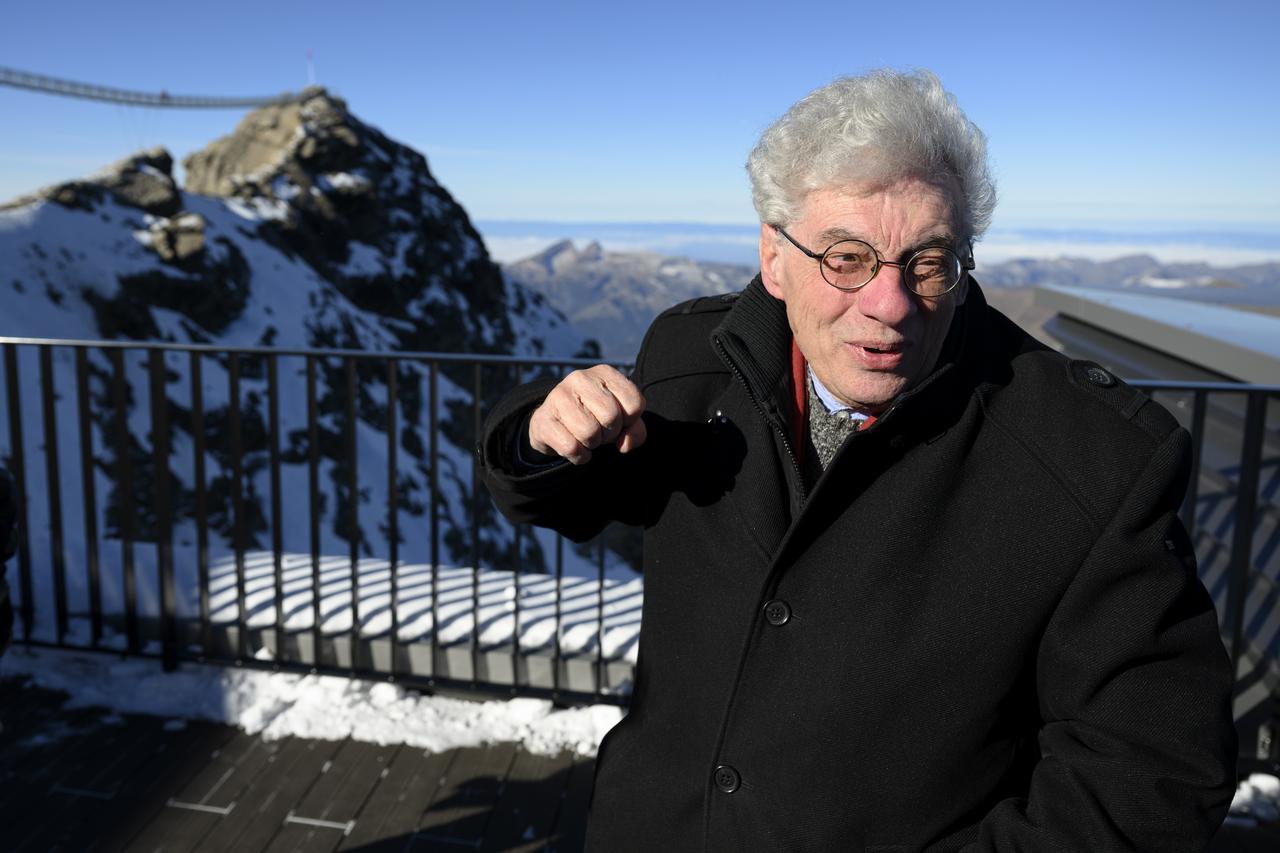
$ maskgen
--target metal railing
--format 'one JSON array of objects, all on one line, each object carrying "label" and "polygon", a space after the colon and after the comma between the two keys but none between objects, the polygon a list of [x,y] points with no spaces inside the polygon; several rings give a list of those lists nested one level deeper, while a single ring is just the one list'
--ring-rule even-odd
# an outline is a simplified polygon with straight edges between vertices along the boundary
[{"label": "metal railing", "polygon": [[[479,480],[474,454],[449,449],[474,445],[484,409],[503,390],[536,373],[557,373],[593,361],[500,356],[1,338],[7,406],[8,460],[19,496],[18,591],[19,639],[29,643],[160,656],[169,667],[184,659],[387,677],[424,686],[623,704],[630,668],[623,655],[606,651],[609,581],[604,534],[583,551],[567,552],[565,542],[498,519]],[[1182,511],[1245,694],[1275,696],[1280,680],[1280,433],[1280,386],[1134,381],[1167,406],[1193,434],[1193,475]],[[285,475],[306,480],[306,547],[291,555],[285,539]],[[280,364],[300,361],[301,401],[286,456],[282,443]],[[481,620],[495,606],[483,600],[495,577],[505,588],[511,637],[486,644]],[[31,533],[46,544],[52,631],[40,632]],[[361,471],[363,429],[381,436],[386,492],[377,499],[361,486],[377,473]],[[361,585],[385,585],[390,625],[363,633]],[[139,544],[153,545],[158,605],[148,614],[139,606]],[[325,602],[345,586],[351,602],[344,657],[334,650],[343,632],[325,628]],[[444,572],[470,624],[460,639],[443,636]],[[79,560],[87,588],[77,611],[69,606],[67,547],[82,532]],[[403,599],[410,593],[429,603],[429,629],[405,639]],[[566,554],[595,565],[570,608],[564,598]],[[105,607],[103,547],[117,545],[119,608]],[[182,587],[175,547],[175,521],[195,537],[183,553],[197,565],[194,584]],[[215,582],[234,585],[231,622],[213,619]],[[383,548],[375,548],[361,514],[380,500]],[[566,649],[565,619],[587,613],[586,640]],[[524,602],[536,576],[553,584],[538,616]],[[269,532],[269,571],[250,566],[256,532]],[[23,433],[35,422],[43,439],[42,465],[30,463]],[[538,619],[555,623],[546,640],[529,648],[521,633]],[[226,561],[221,576],[211,575],[212,528],[220,530]],[[265,591],[272,620],[254,631],[251,598]],[[38,532],[29,525],[37,474],[45,492]],[[574,661],[591,669],[590,685],[571,685],[567,674]],[[345,542],[345,577],[335,580],[332,542]],[[424,564],[414,574],[404,552],[425,539]],[[199,608],[183,616],[178,602],[196,589]],[[79,467],[78,487],[66,489],[63,465]],[[639,605],[622,608],[621,619],[638,628]],[[312,611],[306,628],[289,626],[301,606]],[[253,514],[258,482],[266,484],[261,519]],[[226,406],[210,406],[206,395],[225,386]],[[81,528],[69,539],[65,515],[75,511]],[[425,494],[420,507],[405,509],[407,491]],[[145,419],[132,417],[144,389],[148,404]],[[265,415],[244,401],[265,393]],[[114,496],[105,508],[97,493],[105,481]],[[368,563],[381,560],[387,570],[374,581]],[[370,405],[370,387],[382,387],[383,404]],[[74,620],[88,621],[87,637],[70,631]],[[321,528],[328,520],[336,532],[324,545]],[[533,675],[539,657],[549,664],[540,680]],[[406,484],[405,472],[415,466],[421,482]],[[330,491],[321,488],[324,465],[329,465]],[[186,384],[186,398],[175,399],[171,389]],[[494,655],[510,661],[496,676]],[[23,390],[33,374],[40,392]],[[383,644],[381,659],[367,647]]]},{"label": "metal railing", "polygon": [[[584,360],[408,352],[266,348],[2,338],[8,433],[7,460],[19,496],[15,639],[31,644],[159,656],[168,668],[186,660],[390,678],[429,688],[544,697],[563,702],[625,703],[631,665],[606,649],[607,596],[625,585],[607,578],[604,536],[590,545],[596,577],[581,577],[586,557],[577,553],[578,577],[567,577],[564,541],[530,547],[537,534],[496,517],[471,452],[490,398],[523,379],[594,363]],[[285,542],[285,476],[305,473],[307,550],[291,557]],[[416,615],[431,626],[407,640],[403,628],[407,545],[426,540],[412,595],[430,610]],[[299,362],[305,412],[295,412],[288,459],[282,446],[282,362]],[[508,600],[493,618],[510,622],[510,635],[487,643],[482,619],[495,608],[481,600],[497,578]],[[195,582],[183,588],[175,558],[175,522],[195,538],[183,552],[196,563]],[[150,609],[141,603],[139,547],[153,547],[156,597]],[[334,587],[351,598],[346,636],[324,626]],[[329,543],[346,539],[345,592],[321,538],[326,520],[333,523]],[[232,620],[215,620],[210,595],[234,577]],[[104,548],[118,547],[114,561],[118,608],[104,605]],[[521,639],[532,619],[553,622],[547,639],[530,648]],[[258,533],[269,533],[270,570],[250,566]],[[304,630],[289,627],[302,586],[311,622]],[[390,624],[370,633],[364,608],[386,610]],[[215,527],[221,527],[225,572],[213,576]],[[265,594],[271,624],[255,626],[253,597]],[[531,617],[525,599],[531,585],[541,592],[541,614]],[[81,566],[69,566],[67,548],[82,533]],[[360,461],[382,455],[385,475],[362,471]],[[445,606],[466,629],[445,637]],[[581,629],[575,649],[564,647],[569,618]],[[198,596],[198,610],[182,615],[179,595]],[[41,450],[28,448],[25,436],[38,420]],[[80,468],[77,488],[66,487],[66,463]],[[227,405],[209,407],[208,394],[223,388]],[[623,607],[621,621],[638,623],[638,605]],[[370,496],[367,481],[385,480],[385,495]],[[409,491],[426,493],[419,506],[404,509]],[[41,626],[41,594],[52,596],[47,622]],[[66,529],[72,499],[81,530]],[[370,506],[380,501],[376,532],[370,533]],[[380,433],[381,449],[369,447],[368,431]],[[83,574],[83,585],[68,584],[71,569]],[[98,493],[105,479],[111,491],[106,506]],[[35,533],[49,553],[32,553]],[[186,385],[185,399],[174,399],[173,387]],[[38,583],[32,572],[38,566],[50,582]],[[374,387],[381,388],[381,403],[369,402]],[[329,466],[329,490],[321,484],[324,465]],[[420,475],[418,483],[406,483],[406,471]],[[67,603],[80,590],[78,611]],[[382,603],[367,596],[377,586]]]}]

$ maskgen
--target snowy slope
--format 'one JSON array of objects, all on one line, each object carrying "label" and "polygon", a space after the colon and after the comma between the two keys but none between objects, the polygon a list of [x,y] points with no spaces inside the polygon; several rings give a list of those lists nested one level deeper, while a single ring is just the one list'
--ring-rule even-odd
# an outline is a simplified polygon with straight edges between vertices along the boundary
[{"label": "snowy slope", "polygon": [[[60,185],[0,207],[0,334],[10,336],[188,342],[227,346],[343,348],[370,351],[439,351],[568,356],[597,352],[544,298],[507,278],[490,259],[463,209],[432,176],[422,155],[389,139],[348,112],[343,102],[315,89],[304,103],[254,110],[231,135],[186,159],[187,190],[175,186],[168,152],[155,150],[135,155],[89,178]],[[145,351],[129,350],[123,358],[128,387],[132,493],[118,489],[109,353],[89,351],[96,542],[84,536],[75,352],[56,348],[52,358],[61,518],[71,612],[87,609],[90,551],[102,560],[102,597],[108,613],[123,606],[121,511],[130,506],[136,516],[135,557],[143,612],[154,612],[157,594],[150,400]],[[473,495],[471,371],[444,368],[439,375],[442,563],[461,566],[471,559],[468,514],[474,503],[488,509],[487,495]],[[401,559],[425,563],[429,476],[426,364],[406,360],[397,366],[397,495]],[[368,559],[388,556],[387,362],[360,361],[357,373],[359,552]],[[53,562],[38,351],[19,345],[20,410],[39,636],[51,637]],[[181,586],[195,583],[194,454],[190,357],[184,352],[165,355],[175,562]],[[348,554],[345,375],[339,359],[318,362],[322,554]],[[305,359],[278,359],[284,549],[309,551]],[[263,358],[242,356],[239,384],[248,547],[271,546],[270,481],[265,433],[268,382]],[[201,359],[211,557],[216,560],[231,550],[228,359],[210,354]],[[511,528],[489,511],[481,532],[481,562],[511,570],[518,561]],[[523,536],[518,559],[524,570],[545,568],[549,537]],[[482,409],[512,380],[507,372],[486,371]],[[6,395],[0,426],[6,451],[13,447]],[[594,573],[569,548],[569,573]],[[15,568],[10,585],[22,596]]]}]

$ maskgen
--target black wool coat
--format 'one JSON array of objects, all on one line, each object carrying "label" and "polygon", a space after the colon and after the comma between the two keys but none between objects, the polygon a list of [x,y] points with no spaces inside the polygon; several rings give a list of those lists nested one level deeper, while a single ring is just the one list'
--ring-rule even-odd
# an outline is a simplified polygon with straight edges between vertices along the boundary
[{"label": "black wool coat", "polygon": [[1147,851],[1200,853],[1224,816],[1235,784],[1230,672],[1211,601],[1198,579],[1188,537],[1175,516],[1188,479],[1189,437],[1163,408],[1095,366],[1051,352],[986,305],[976,284],[953,321],[938,368],[867,429],[852,435],[818,481],[805,487],[788,430],[790,335],[783,306],[756,279],[741,295],[685,302],[660,316],[647,334],[633,378],[647,398],[648,442],[631,455],[599,449],[589,464],[531,470],[513,458],[526,418],[550,388],[541,383],[514,390],[492,411],[480,446],[490,492],[506,516],[586,539],[615,519],[645,527],[643,624],[632,707],[600,748],[587,845],[597,851]]}]

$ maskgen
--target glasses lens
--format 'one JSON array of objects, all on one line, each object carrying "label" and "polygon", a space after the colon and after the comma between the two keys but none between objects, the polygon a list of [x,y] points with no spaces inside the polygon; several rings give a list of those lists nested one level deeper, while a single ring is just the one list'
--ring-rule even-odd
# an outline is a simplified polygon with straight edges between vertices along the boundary
[{"label": "glasses lens", "polygon": [[839,288],[855,288],[866,284],[871,278],[876,266],[876,253],[870,245],[856,240],[845,240],[832,245],[824,254],[822,260],[822,269],[824,277],[829,283]]},{"label": "glasses lens", "polygon": [[956,285],[961,275],[961,262],[957,254],[944,247],[936,247],[923,250],[912,257],[907,266],[908,286],[917,294],[930,297],[943,295]]}]

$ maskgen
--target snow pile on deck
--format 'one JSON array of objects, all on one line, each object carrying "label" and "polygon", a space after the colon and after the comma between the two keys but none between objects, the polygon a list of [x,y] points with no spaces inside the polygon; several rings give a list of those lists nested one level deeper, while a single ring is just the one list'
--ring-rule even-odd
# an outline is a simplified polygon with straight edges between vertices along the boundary
[{"label": "snow pile on deck", "polygon": [[1261,773],[1253,773],[1245,780],[1240,782],[1230,808],[1231,815],[1249,817],[1265,822],[1280,821],[1280,779],[1273,775]]},{"label": "snow pile on deck", "polygon": [[380,744],[402,743],[434,752],[498,742],[517,742],[530,752],[549,755],[565,751],[594,756],[603,735],[622,718],[622,710],[611,705],[555,710],[549,701],[527,699],[481,702],[422,695],[394,684],[339,677],[280,673],[189,664],[166,674],[158,662],[43,649],[26,650],[14,647],[0,661],[0,677],[29,674],[37,686],[70,693],[69,707],[104,707],[120,713],[141,713],[181,719],[202,719],[234,725],[269,739],[294,737],[336,740],[347,738]]}]

